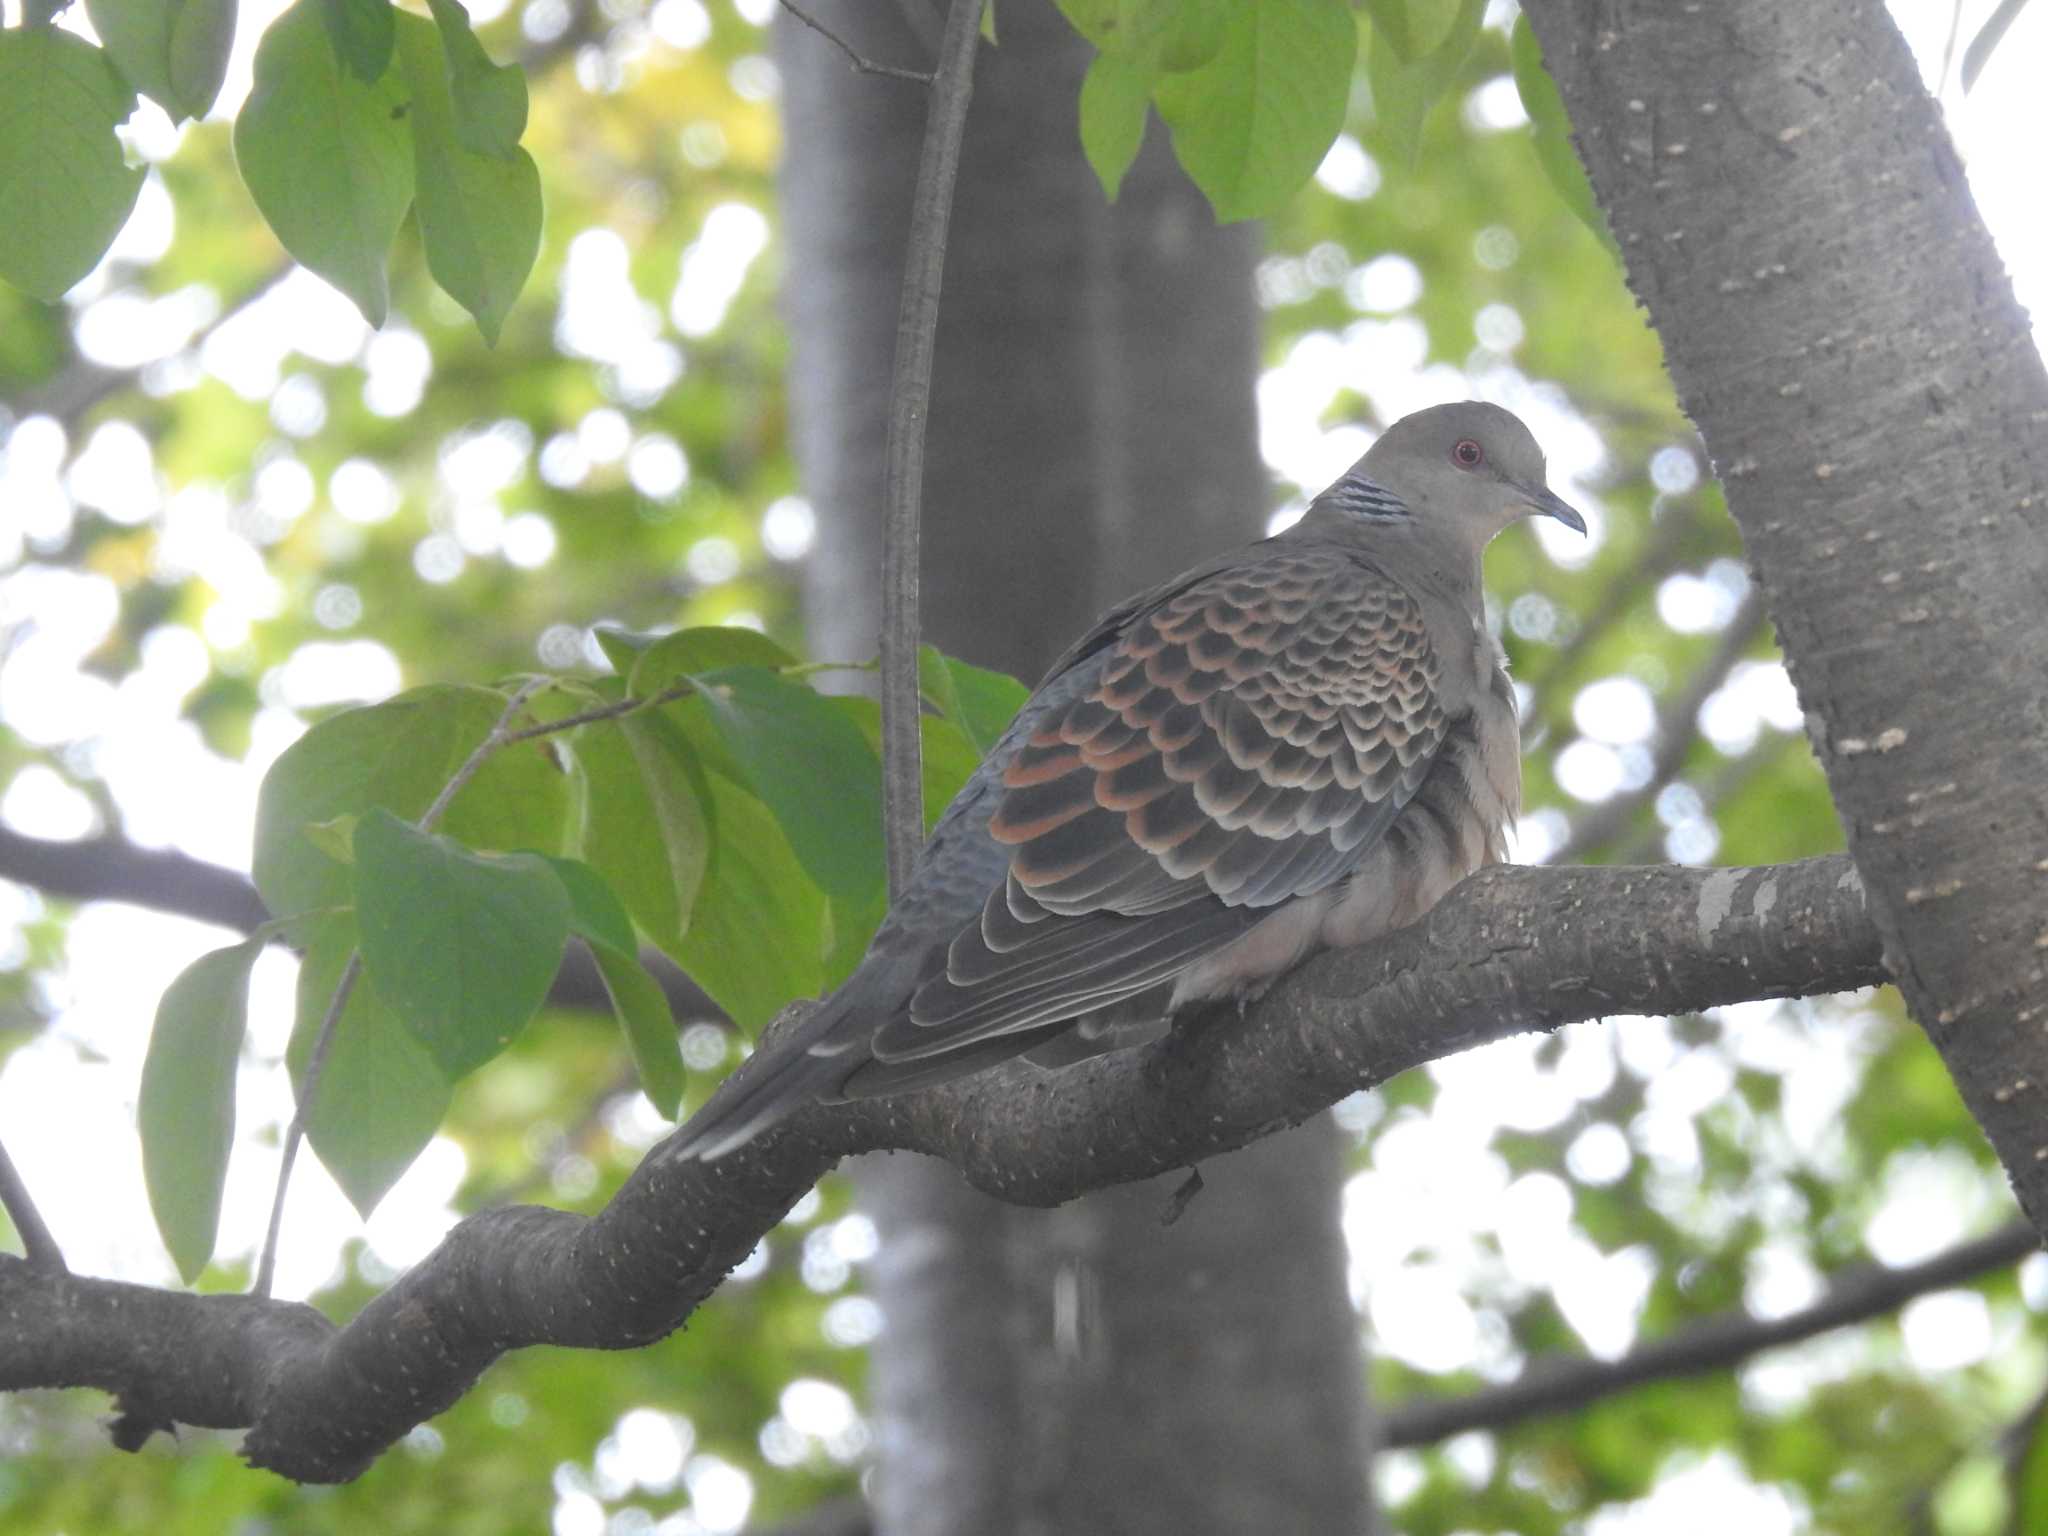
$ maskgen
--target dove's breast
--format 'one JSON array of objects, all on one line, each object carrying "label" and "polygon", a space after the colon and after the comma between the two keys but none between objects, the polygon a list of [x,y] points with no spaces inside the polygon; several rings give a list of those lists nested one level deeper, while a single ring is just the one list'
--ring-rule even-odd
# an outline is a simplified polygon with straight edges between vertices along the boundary
[{"label": "dove's breast", "polygon": [[1214,996],[1254,994],[1316,947],[1358,945],[1419,919],[1464,877],[1480,867],[1505,860],[1507,838],[1520,803],[1519,736],[1512,685],[1497,663],[1471,710],[1452,721],[1423,784],[1340,886],[1289,902],[1248,933],[1184,972],[1173,989],[1172,1009]]},{"label": "dove's breast", "polygon": [[1419,919],[1463,878],[1484,865],[1505,860],[1508,834],[1520,804],[1519,736],[1512,687],[1503,668],[1497,667],[1469,713],[1453,722],[1427,778],[1377,845],[1367,853],[1322,921],[1321,942],[1335,946],[1356,945]]}]

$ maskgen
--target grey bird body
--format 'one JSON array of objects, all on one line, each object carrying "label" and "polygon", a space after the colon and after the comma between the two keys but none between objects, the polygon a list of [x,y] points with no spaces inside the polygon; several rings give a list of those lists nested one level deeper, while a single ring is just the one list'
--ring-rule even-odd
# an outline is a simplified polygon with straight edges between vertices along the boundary
[{"label": "grey bird body", "polygon": [[670,1142],[668,1155],[717,1158],[806,1101],[900,1092],[947,1080],[1017,1054],[1056,1060],[1122,1037],[1105,1027],[1132,1017],[1162,1018],[1207,997],[1253,995],[1317,947],[1360,943],[1418,918],[1472,869],[1501,859],[1520,795],[1518,728],[1503,656],[1484,626],[1479,557],[1493,534],[1532,511],[1584,526],[1544,485],[1543,457],[1522,423],[1497,407],[1463,403],[1405,417],[1285,533],[1218,556],[1112,609],[1056,663],[934,829],[912,884],[896,901],[855,974],[796,1027],[759,1052]]}]

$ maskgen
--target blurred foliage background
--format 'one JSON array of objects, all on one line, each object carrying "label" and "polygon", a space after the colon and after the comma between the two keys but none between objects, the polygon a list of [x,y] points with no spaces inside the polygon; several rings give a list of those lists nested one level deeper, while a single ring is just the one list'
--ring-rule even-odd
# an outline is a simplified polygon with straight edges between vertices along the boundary
[{"label": "blurred foliage background", "polygon": [[[245,868],[250,804],[261,769],[322,711],[425,682],[601,667],[593,625],[753,624],[801,647],[792,576],[817,525],[788,453],[776,234],[777,90],[770,0],[501,0],[472,7],[487,44],[528,64],[548,215],[540,262],[493,351],[426,276],[410,229],[393,257],[394,318],[372,334],[343,298],[287,265],[235,179],[224,120],[174,130],[146,108],[133,136],[151,171],[137,212],[109,259],[60,306],[0,296],[0,820],[19,837],[166,848]],[[1453,100],[1428,120],[1412,161],[1375,120],[1363,63],[1348,126],[1312,187],[1267,225],[1261,427],[1276,513],[1301,504],[1405,408],[1472,392],[1529,414],[1569,495],[1596,513],[1590,541],[1504,538],[1488,560],[1493,611],[1526,694],[1528,810],[1520,856],[1749,863],[1835,850],[1840,835],[1717,492],[1611,254],[1543,179],[1509,71],[1510,7],[1496,5]],[[1552,1353],[1610,1356],[1729,1307],[1773,1317],[1811,1303],[1845,1263],[1910,1263],[2010,1217],[2003,1181],[1930,1050],[1888,992],[1671,1020],[1617,1019],[1439,1064],[1339,1107],[1357,1148],[1344,1214],[1380,1403],[1483,1390]],[[194,1432],[129,1457],[108,1449],[93,1393],[0,1399],[0,1531],[727,1532],[852,1494],[875,1446],[862,1403],[863,1348],[880,1322],[861,1285],[875,1230],[827,1180],[678,1336],[633,1354],[522,1353],[349,1487],[306,1491],[240,1467],[229,1438]],[[1713,1529],[1997,1532],[2047,1520],[2027,1455],[2048,1374],[2048,1264],[2040,1261],[1717,1374],[1379,1459],[1392,1523],[1417,1532]],[[130,1118],[152,988],[220,933],[137,907],[75,907],[0,880],[0,1104],[14,1152],[78,1268],[158,1282],[171,1276],[141,1202]],[[660,1132],[606,1019],[557,1014],[460,1088],[443,1138],[366,1230],[332,1193],[307,1195],[287,1279],[331,1316],[346,1316],[462,1211],[510,1197],[595,1209]],[[220,1287],[243,1282],[287,1098],[280,1059],[289,964],[260,971]],[[704,1083],[737,1055],[723,1028],[685,1020],[684,1054]]]}]

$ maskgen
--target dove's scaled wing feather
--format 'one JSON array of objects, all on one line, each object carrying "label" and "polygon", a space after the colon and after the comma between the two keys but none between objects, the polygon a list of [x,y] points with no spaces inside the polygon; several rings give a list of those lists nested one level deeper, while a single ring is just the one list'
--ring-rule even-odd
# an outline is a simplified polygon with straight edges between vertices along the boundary
[{"label": "dove's scaled wing feather", "polygon": [[[948,948],[943,970],[920,983],[906,1012],[882,1024],[869,1047],[882,1065],[932,1060],[1011,1033],[1043,1038],[1045,1026],[1152,988],[1256,926],[1282,903],[1328,890],[1349,873],[1423,781],[1447,728],[1437,689],[1437,663],[1417,602],[1363,557],[1335,545],[1283,546],[1215,573],[1166,599],[1082,667],[1095,681],[1061,706],[1039,712],[1001,769],[1001,797],[986,830],[1009,857],[1006,872]],[[848,1083],[855,1094],[895,1078],[880,1069]]]}]

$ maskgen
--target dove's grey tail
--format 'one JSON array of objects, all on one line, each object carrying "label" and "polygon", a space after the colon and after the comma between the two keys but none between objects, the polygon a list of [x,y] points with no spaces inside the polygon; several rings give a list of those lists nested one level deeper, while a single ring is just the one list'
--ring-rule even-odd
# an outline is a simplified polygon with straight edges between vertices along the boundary
[{"label": "dove's grey tail", "polygon": [[908,990],[899,977],[899,967],[872,954],[846,982],[793,1026],[765,1042],[680,1129],[663,1150],[664,1157],[710,1161],[726,1155],[789,1114],[814,1101],[839,1097],[843,1084],[872,1059],[866,1045],[877,1025],[903,1007]]}]

